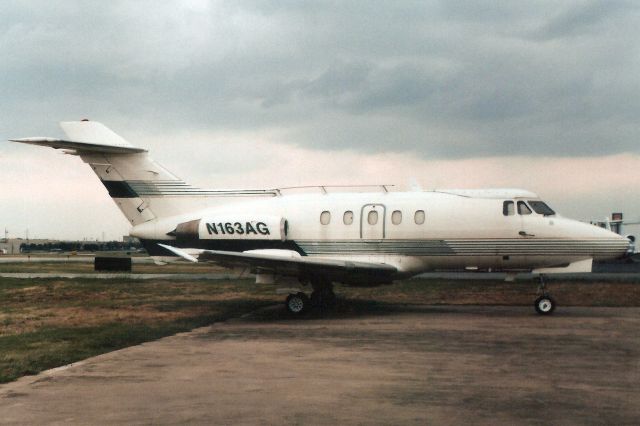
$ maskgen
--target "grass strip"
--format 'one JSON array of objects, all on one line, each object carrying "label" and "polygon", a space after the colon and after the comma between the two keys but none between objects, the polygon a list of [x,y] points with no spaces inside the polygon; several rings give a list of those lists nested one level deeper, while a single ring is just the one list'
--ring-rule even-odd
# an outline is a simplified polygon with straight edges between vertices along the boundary
[{"label": "grass strip", "polygon": [[210,314],[184,318],[178,318],[172,321],[127,323],[123,322],[112,322],[89,327],[47,327],[31,332],[0,337],[0,383],[12,381],[22,376],[36,374],[42,371],[71,363],[94,356],[204,326],[236,316],[243,312],[249,312],[272,302],[267,301],[239,299],[218,305],[218,310]]}]

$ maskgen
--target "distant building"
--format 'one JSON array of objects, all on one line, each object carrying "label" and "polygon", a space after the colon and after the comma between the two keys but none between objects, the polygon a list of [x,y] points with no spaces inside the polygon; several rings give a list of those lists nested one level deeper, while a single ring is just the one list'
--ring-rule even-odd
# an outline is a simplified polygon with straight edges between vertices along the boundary
[{"label": "distant building", "polygon": [[122,239],[123,243],[127,244],[136,245],[140,243],[140,242],[138,238],[127,235],[126,235],[122,237]]},{"label": "distant building", "polygon": [[[20,238],[14,239],[8,238],[10,239],[4,239],[0,240],[0,249],[3,253],[1,254],[9,255],[20,254],[21,252],[20,248],[22,244],[26,243],[27,240]],[[29,242],[39,242],[48,241],[50,240],[29,240]]]},{"label": "distant building", "polygon": [[639,236],[638,233],[640,224],[640,220],[625,220],[622,212],[613,212],[610,218],[606,218],[605,220],[601,221],[591,221],[591,223],[595,225],[612,231],[621,235],[633,235],[637,237]]}]

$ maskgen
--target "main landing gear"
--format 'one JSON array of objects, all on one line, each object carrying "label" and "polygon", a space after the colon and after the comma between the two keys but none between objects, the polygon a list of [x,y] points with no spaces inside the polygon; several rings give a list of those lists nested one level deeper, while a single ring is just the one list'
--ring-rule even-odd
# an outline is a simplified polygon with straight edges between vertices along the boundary
[{"label": "main landing gear", "polygon": [[307,311],[311,308],[315,308],[324,311],[334,306],[336,302],[336,296],[333,290],[333,284],[327,277],[313,277],[309,280],[313,290],[309,298],[304,292],[290,293],[286,299],[285,305],[289,313],[299,315]]},{"label": "main landing gear", "polygon": [[302,292],[297,293],[293,293],[288,295],[286,299],[285,304],[287,309],[291,314],[298,315],[309,309],[310,301],[306,294]]},{"label": "main landing gear", "polygon": [[551,297],[547,291],[544,276],[540,274],[539,278],[539,282],[538,293],[541,294],[534,302],[534,306],[538,314],[545,315],[549,315],[555,310],[556,304],[555,300]]}]

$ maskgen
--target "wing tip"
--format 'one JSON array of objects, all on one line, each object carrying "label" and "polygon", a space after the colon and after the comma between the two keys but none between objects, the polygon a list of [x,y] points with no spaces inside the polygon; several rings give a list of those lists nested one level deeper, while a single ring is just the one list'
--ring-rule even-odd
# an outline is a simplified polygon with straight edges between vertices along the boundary
[{"label": "wing tip", "polygon": [[198,263],[198,259],[185,251],[175,247],[169,245],[158,243],[158,247],[159,246],[167,250],[184,259],[194,263]]}]

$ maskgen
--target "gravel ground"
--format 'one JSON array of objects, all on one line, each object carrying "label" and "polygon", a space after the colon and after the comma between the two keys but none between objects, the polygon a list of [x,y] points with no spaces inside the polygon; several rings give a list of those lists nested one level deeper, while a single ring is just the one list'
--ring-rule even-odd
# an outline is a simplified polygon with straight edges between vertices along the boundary
[{"label": "gravel ground", "polygon": [[550,317],[535,316],[530,307],[485,306],[438,306],[387,304],[358,305],[325,318],[291,319],[279,305],[237,319],[95,357],[64,368],[49,371],[0,386],[0,409],[3,424],[63,424],[122,423],[131,424],[454,424],[637,424],[640,416],[640,308],[566,307]]}]

